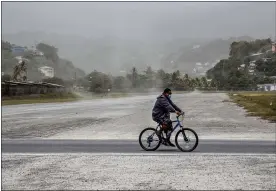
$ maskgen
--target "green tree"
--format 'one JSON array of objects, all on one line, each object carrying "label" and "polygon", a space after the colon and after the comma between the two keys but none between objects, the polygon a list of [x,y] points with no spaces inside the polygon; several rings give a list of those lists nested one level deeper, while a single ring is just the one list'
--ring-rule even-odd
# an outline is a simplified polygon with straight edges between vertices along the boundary
[{"label": "green tree", "polygon": [[12,46],[10,43],[5,41],[1,40],[1,45],[2,51],[5,50],[11,52]]},{"label": "green tree", "polygon": [[201,82],[199,78],[197,77],[195,78],[196,86],[201,87]]},{"label": "green tree", "polygon": [[119,77],[115,77],[113,83],[113,85],[114,89],[119,90],[123,89],[124,88],[125,78],[122,76],[117,76]]},{"label": "green tree", "polygon": [[57,53],[58,53],[58,49],[55,47],[44,43],[40,43],[36,46],[37,50],[38,50],[44,53],[44,55],[47,59],[52,60],[55,64],[59,59],[59,57]]},{"label": "green tree", "polygon": [[208,86],[207,80],[206,77],[203,76],[203,78],[202,76],[200,81],[202,82],[200,82],[203,88],[207,88]]},{"label": "green tree", "polygon": [[10,81],[11,80],[11,76],[9,74],[5,74],[1,76],[1,80],[4,81]]},{"label": "green tree", "polygon": [[155,74],[151,67],[150,66],[148,67],[147,68],[145,72],[146,83],[148,88],[151,88],[155,86],[154,74]]},{"label": "green tree", "polygon": [[91,84],[90,87],[90,91],[92,92],[99,93],[103,93],[107,92],[107,90],[112,88],[112,82],[109,76],[103,73],[99,72],[97,72],[96,70],[89,74],[87,78],[88,78]]},{"label": "green tree", "polygon": [[132,83],[132,87],[135,88],[137,87],[138,78],[138,74],[136,68],[134,67],[133,66],[131,76],[130,75],[131,79],[130,79]]},{"label": "green tree", "polygon": [[193,84],[192,84],[190,79],[188,75],[189,74],[185,74],[183,80],[183,82],[186,88],[188,89],[192,89],[193,88]]},{"label": "green tree", "polygon": [[215,80],[211,80],[210,85],[210,87],[214,88],[217,87],[216,81]]}]

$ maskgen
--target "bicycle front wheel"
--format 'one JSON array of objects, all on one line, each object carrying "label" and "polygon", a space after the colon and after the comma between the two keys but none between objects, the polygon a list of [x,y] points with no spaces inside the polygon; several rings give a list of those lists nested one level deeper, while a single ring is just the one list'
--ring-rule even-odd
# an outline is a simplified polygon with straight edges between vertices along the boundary
[{"label": "bicycle front wheel", "polygon": [[139,138],[139,143],[142,148],[147,151],[154,151],[159,147],[161,143],[161,139],[156,133],[156,129],[152,128],[146,128],[140,133]]},{"label": "bicycle front wheel", "polygon": [[194,150],[198,145],[198,137],[197,133],[193,130],[188,128],[183,128],[183,129],[178,131],[175,137],[176,146],[179,147],[177,148],[183,152],[190,152]]}]

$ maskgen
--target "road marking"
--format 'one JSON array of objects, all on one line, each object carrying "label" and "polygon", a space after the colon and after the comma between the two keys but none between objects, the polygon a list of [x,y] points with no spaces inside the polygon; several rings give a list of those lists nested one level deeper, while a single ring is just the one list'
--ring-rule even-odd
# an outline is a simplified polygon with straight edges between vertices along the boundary
[{"label": "road marking", "polygon": [[213,155],[222,156],[275,156],[276,158],[276,154],[270,153],[263,153],[265,154],[257,153],[192,153],[194,152],[188,153],[184,153],[184,152],[177,154],[176,152],[175,154],[169,153],[158,154],[152,153],[85,153],[87,152],[79,153],[54,153],[48,152],[50,153],[2,153],[2,155],[9,155],[13,156],[20,155],[33,155],[37,156],[54,155],[66,155],[85,156],[89,155],[94,156],[185,156],[183,157],[192,156],[215,156]]}]

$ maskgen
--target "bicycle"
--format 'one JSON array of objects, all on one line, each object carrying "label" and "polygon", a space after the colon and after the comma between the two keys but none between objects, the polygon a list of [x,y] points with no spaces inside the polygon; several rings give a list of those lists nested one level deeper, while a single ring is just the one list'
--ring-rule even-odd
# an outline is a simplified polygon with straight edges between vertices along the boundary
[{"label": "bicycle", "polygon": [[[174,132],[179,125],[180,129],[176,134],[175,139],[175,141],[176,145],[179,150],[183,152],[190,152],[194,150],[198,145],[198,137],[197,133],[193,130],[189,128],[184,128],[183,123],[185,113],[183,112],[182,114],[177,116],[176,118],[177,119],[171,122],[175,123],[176,122],[177,123],[172,130],[168,135],[170,137],[173,132]],[[142,148],[147,151],[154,151],[158,149],[161,144],[165,139],[162,132],[158,137],[157,132],[157,131],[161,130],[161,124],[159,123],[156,128],[153,128],[149,127],[142,130],[139,136],[139,143]],[[185,143],[188,143],[192,140],[187,136],[187,132],[192,132],[192,133],[195,137],[195,143],[193,147],[189,149],[185,149],[180,146],[178,138],[182,135],[183,135],[183,139]],[[152,142],[156,141],[157,143],[158,144],[154,147],[150,148],[145,147],[142,142],[142,139],[141,141],[143,134],[147,131],[153,131],[153,133],[152,133],[147,137],[146,142],[148,145],[148,147],[151,147]],[[156,139],[152,138],[154,137],[155,134],[157,137]],[[182,119],[180,121],[179,118],[181,115]]]}]

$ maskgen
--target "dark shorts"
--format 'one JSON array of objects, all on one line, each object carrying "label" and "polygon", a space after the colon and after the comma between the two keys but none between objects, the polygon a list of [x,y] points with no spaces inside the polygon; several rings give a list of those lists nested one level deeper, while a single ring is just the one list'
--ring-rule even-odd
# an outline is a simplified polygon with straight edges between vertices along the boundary
[{"label": "dark shorts", "polygon": [[165,115],[158,117],[153,117],[153,120],[158,123],[168,125],[170,128],[172,124],[172,121],[170,119],[170,115],[169,114],[165,114]]}]

